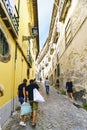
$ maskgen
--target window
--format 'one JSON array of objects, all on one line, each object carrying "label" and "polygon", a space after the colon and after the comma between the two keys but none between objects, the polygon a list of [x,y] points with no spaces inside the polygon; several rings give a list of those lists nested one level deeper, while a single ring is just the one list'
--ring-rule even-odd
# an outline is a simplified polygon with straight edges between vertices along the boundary
[{"label": "window", "polygon": [[72,0],[62,0],[60,1],[59,10],[59,20],[60,22],[64,22],[66,18],[68,11],[70,7],[71,3]]},{"label": "window", "polygon": [[9,46],[5,36],[1,29],[0,30],[0,61],[6,62],[7,61],[10,59],[9,48]]}]

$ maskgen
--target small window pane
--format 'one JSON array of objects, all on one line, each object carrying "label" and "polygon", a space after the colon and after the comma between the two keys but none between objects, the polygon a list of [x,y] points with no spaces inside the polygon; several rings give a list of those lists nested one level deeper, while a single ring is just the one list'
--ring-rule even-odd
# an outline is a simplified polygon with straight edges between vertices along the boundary
[{"label": "small window pane", "polygon": [[0,59],[1,61],[5,61],[9,60],[10,56],[9,51],[9,45],[4,34],[0,28]]}]

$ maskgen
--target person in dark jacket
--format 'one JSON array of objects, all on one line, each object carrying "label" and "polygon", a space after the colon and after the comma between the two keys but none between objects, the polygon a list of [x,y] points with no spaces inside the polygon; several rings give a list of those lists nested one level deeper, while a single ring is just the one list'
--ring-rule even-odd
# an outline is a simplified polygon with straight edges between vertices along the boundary
[{"label": "person in dark jacket", "polygon": [[71,80],[69,78],[66,83],[67,95],[70,101],[73,101],[73,84]]},{"label": "person in dark jacket", "polygon": [[[27,79],[23,79],[23,83],[19,84],[18,89],[18,96],[20,104],[22,105],[25,100],[26,102],[26,89]],[[18,123],[22,126],[26,126],[26,123],[24,123],[25,117],[23,114],[21,117],[20,115],[20,123]]]},{"label": "person in dark jacket", "polygon": [[27,79],[23,79],[23,83],[19,84],[18,89],[18,95],[19,101],[21,104],[25,101],[23,100],[26,100],[26,92],[25,91],[26,87]]},{"label": "person in dark jacket", "polygon": [[38,102],[34,101],[33,96],[33,89],[36,88],[40,93],[40,88],[36,82],[36,79],[33,80],[32,78],[30,81],[30,83],[27,87],[26,89],[26,93],[30,103],[32,109],[32,113],[31,118],[32,127],[35,127],[36,125],[36,120],[38,107]]}]

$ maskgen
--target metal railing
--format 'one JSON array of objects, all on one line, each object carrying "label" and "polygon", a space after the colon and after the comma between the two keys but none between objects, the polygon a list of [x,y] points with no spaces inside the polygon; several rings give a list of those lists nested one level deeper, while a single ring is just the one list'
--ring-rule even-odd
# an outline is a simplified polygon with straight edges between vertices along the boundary
[{"label": "metal railing", "polygon": [[15,4],[14,3],[14,7],[13,9],[10,3],[10,0],[2,0],[4,6],[10,18],[14,28],[17,34],[18,34],[19,20],[19,14]]}]

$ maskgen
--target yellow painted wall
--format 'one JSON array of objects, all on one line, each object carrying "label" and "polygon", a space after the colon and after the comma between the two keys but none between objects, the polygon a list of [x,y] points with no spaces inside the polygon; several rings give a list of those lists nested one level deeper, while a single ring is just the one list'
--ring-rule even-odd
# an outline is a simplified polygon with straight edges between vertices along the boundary
[{"label": "yellow painted wall", "polygon": [[0,61],[0,84],[2,84],[4,88],[4,96],[0,97],[0,106],[4,105],[5,103],[12,99],[12,95],[13,91],[12,93],[14,85],[13,83],[14,81],[14,55],[15,53],[14,52],[15,42],[12,38],[9,32],[4,24],[0,18],[1,29],[2,28],[3,29],[7,37],[10,47],[11,58],[10,61],[9,61],[6,63],[4,63]]},{"label": "yellow painted wall", "polygon": [[[8,30],[8,29],[3,22],[1,18],[0,19],[0,25],[1,25],[3,29],[6,34],[10,48],[11,58],[9,62],[4,63],[0,61],[0,84],[2,84],[4,88],[4,96],[0,97],[0,106],[4,106],[7,103],[12,99],[16,97],[17,95],[17,91],[18,85],[22,82],[24,78],[27,78],[27,69],[28,67],[30,71],[29,79],[28,80],[32,79],[30,78],[35,78],[35,58],[34,53],[32,48],[34,47],[32,43],[36,41],[35,40],[31,40],[31,53],[33,56],[33,63],[32,68],[29,68],[29,67],[27,63],[22,55],[22,54],[19,48],[17,48],[17,58],[15,62],[15,51],[16,43],[16,39],[14,39]],[[27,53],[29,42],[30,41],[22,41],[22,36],[28,36],[30,35],[29,28],[29,23],[33,24],[33,18],[34,17],[30,18],[30,14],[32,14],[28,12],[31,11],[33,14],[32,10],[32,6],[31,5],[31,10],[29,10],[29,6],[27,2],[27,1],[22,0],[21,2],[20,0],[20,10],[19,17],[20,15],[19,24],[19,32],[17,42],[20,46],[22,50],[26,57],[27,57]]]},{"label": "yellow painted wall", "polygon": [[[27,64],[22,56],[22,55],[19,49],[17,49],[17,59],[15,63],[15,48],[16,42],[12,37],[8,30],[1,19],[0,18],[0,23],[7,37],[10,47],[11,58],[10,61],[9,61],[6,63],[4,63],[0,61],[0,83],[4,88],[4,96],[0,97],[0,106],[2,106],[8,102],[12,99],[16,97],[17,95],[17,90],[18,86],[23,80],[23,78],[27,78]],[[28,35],[25,33],[28,32],[28,28],[26,26],[27,26],[26,22],[29,22],[25,20],[25,18],[27,17],[23,18],[21,16],[20,14],[20,16],[21,18],[20,19],[21,21],[20,24],[22,28],[21,29],[19,28],[21,31],[19,31],[19,43],[22,44],[22,35],[24,34]],[[23,49],[24,53],[25,51],[25,56],[27,53],[27,45],[26,43],[22,45]],[[25,4],[25,8],[26,10],[26,6]],[[26,25],[24,26],[23,26],[24,24]],[[24,4],[23,2],[23,4],[22,7]],[[23,58],[23,63],[22,61]],[[25,23],[23,22],[25,21]],[[22,20],[23,19],[24,19],[24,20]]]},{"label": "yellow painted wall", "polygon": [[[31,39],[30,42],[30,47],[29,45],[29,41],[24,41],[22,40],[23,36],[29,36],[31,35],[30,32],[29,24],[33,26],[34,25],[33,14],[33,6],[31,6],[31,10],[29,7],[29,2],[32,3],[32,1],[30,1],[20,0],[19,18],[19,28],[18,37],[14,37],[13,35],[6,26],[2,18],[3,16],[0,17],[0,28],[5,35],[7,41],[10,47],[10,56],[11,54],[10,60],[8,60],[5,64],[2,60],[1,62],[1,57],[3,56],[0,56],[0,87],[2,86],[4,91],[4,95],[0,97],[0,107],[1,115],[0,113],[1,121],[1,126],[4,124],[11,114],[15,109],[17,107],[18,103],[17,97],[18,85],[23,82],[24,77],[25,78],[28,80],[27,84],[29,84],[29,80],[35,78],[35,60],[36,54],[34,53],[37,48],[35,47],[36,45],[36,39]],[[28,55],[28,51],[30,48],[32,58],[33,58],[32,66],[30,66],[30,62],[27,56]],[[11,30],[15,30],[14,27],[15,26],[10,26],[11,28]],[[18,0],[13,0],[17,3],[15,4],[18,4]],[[8,22],[10,18],[9,15],[7,17]],[[27,74],[27,70],[29,70],[29,77]],[[6,11],[5,9],[4,12],[5,13],[7,14],[5,11]],[[8,109],[9,109],[9,111],[5,111]],[[18,8],[18,5],[15,6]],[[17,35],[18,34],[14,35],[17,36]],[[29,12],[30,11],[30,14]],[[3,118],[4,117],[6,118]]]}]

